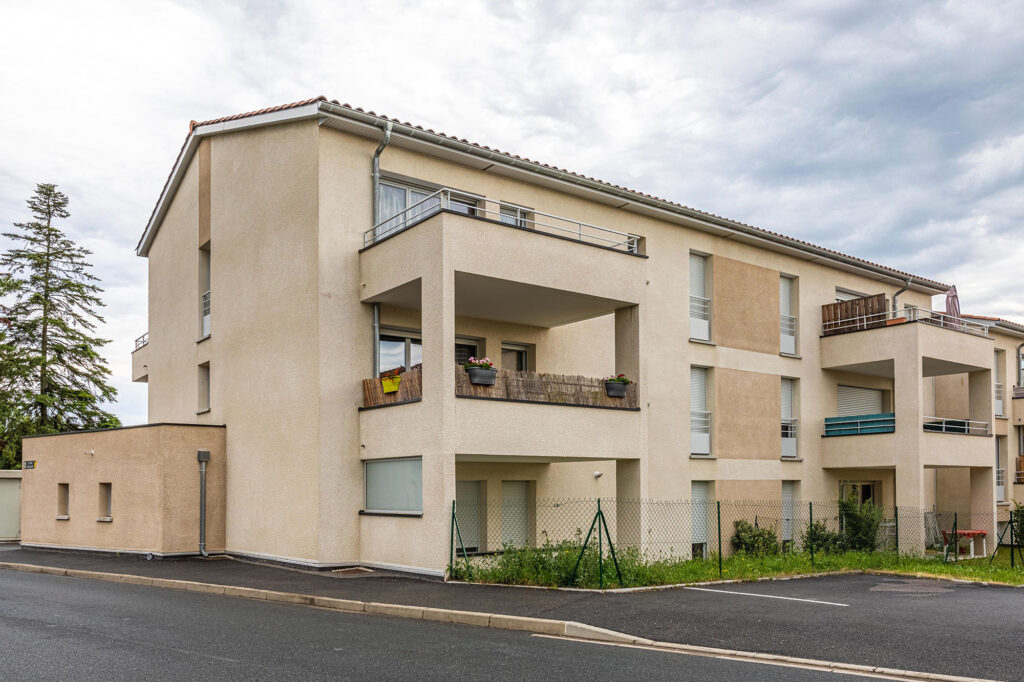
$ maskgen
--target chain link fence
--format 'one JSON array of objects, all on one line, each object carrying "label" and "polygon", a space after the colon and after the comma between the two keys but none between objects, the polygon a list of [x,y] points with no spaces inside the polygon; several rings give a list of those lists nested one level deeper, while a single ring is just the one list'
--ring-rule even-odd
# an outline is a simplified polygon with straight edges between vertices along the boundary
[{"label": "chain link fence", "polygon": [[668,501],[613,499],[539,499],[531,503],[505,501],[456,505],[452,527],[451,554],[481,563],[508,550],[570,544],[582,547],[600,505],[608,527],[609,538],[619,553],[629,550],[649,561],[702,559],[717,555],[728,557],[741,550],[750,553],[816,552],[822,554],[850,551],[889,552],[912,555],[941,552],[952,558],[982,556],[995,550],[999,531],[994,514],[957,510],[940,511],[901,507],[896,508],[846,501],[723,500],[719,501],[678,500]]}]

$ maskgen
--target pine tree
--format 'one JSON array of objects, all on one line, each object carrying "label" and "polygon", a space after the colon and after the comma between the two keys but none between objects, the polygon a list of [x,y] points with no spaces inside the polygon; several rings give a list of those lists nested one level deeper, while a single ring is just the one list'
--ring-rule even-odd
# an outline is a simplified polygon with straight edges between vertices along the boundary
[{"label": "pine tree", "polygon": [[35,193],[27,202],[33,218],[30,222],[13,224],[17,231],[3,234],[16,244],[0,257],[0,266],[8,269],[7,281],[14,301],[9,305],[7,338],[16,362],[24,363],[28,378],[20,402],[26,410],[34,431],[42,433],[119,426],[119,422],[114,415],[101,409],[100,403],[113,401],[117,391],[108,382],[111,373],[98,349],[109,341],[93,335],[97,324],[104,321],[97,311],[103,304],[98,295],[102,293],[86,259],[92,252],[75,244],[56,225],[57,220],[69,218],[68,197],[52,184],[38,184]]}]

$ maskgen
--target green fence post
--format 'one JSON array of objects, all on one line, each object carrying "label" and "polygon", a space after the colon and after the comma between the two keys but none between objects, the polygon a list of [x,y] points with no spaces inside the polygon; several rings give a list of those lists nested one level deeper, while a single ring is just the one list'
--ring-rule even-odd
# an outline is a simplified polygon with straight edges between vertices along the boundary
[{"label": "green fence post", "polygon": [[[1010,548],[1011,568],[1015,568],[1015,560],[1014,553],[1016,548],[1015,545],[1014,522],[1014,513],[1012,510],[1009,517],[1010,543]],[[998,549],[998,542],[997,547]]]},{"label": "green fence post", "polygon": [[895,534],[895,548],[897,555],[899,552],[899,520],[898,505],[894,507]]},{"label": "green fence post", "polygon": [[620,587],[624,587],[620,568],[618,564],[613,542],[612,542],[605,518],[602,511],[601,518],[601,522],[603,525],[605,533],[609,541],[609,546],[611,557],[612,557]]},{"label": "green fence post", "polygon": [[810,556],[812,568],[815,566],[814,549],[813,513],[813,502],[809,502],[809,522],[808,537],[810,548]]},{"label": "green fence post", "polygon": [[[598,529],[599,552],[598,554],[599,570],[599,589],[603,589],[603,541],[602,530],[599,524]],[[600,499],[598,499],[597,508],[598,506],[597,514],[594,521],[603,520],[603,515],[601,509]]]},{"label": "green fence post", "polygon": [[449,577],[451,577],[451,573],[454,566],[454,545],[455,523],[455,507],[456,501],[453,499],[452,506],[452,511],[450,533],[450,550],[449,573]]},{"label": "green fence post", "polygon": [[723,576],[722,561],[722,544],[721,521],[721,514],[720,501],[716,501],[717,522],[718,544],[718,567],[720,580]]},{"label": "green fence post", "polygon": [[582,547],[580,554],[574,567],[570,580],[570,585],[574,582],[579,568],[595,526],[599,517],[596,513]]}]

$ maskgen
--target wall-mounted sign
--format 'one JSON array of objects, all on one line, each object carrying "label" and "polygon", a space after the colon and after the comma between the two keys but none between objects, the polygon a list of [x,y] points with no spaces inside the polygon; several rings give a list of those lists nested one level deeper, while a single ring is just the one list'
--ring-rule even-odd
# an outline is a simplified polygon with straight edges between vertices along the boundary
[{"label": "wall-mounted sign", "polygon": [[26,470],[34,469],[36,464],[36,460],[27,460],[23,462],[23,469]]}]

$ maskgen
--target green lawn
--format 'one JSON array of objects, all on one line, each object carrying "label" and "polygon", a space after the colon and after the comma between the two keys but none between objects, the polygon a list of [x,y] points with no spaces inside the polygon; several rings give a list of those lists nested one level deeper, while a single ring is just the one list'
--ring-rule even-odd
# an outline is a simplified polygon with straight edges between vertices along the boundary
[{"label": "green lawn", "polygon": [[[738,554],[722,559],[721,579],[754,580],[759,578],[851,570],[876,570],[911,575],[932,575],[984,582],[1024,585],[1024,566],[1018,557],[1014,568],[1010,567],[1009,549],[1004,547],[992,563],[986,558],[943,563],[941,554],[930,554],[924,557],[901,556],[893,553],[848,552],[841,554],[816,554],[813,567],[808,553],[794,553],[760,557]],[[573,580],[573,570],[579,555],[579,544],[564,543],[559,545],[507,551],[502,554],[472,559],[472,576],[467,573],[464,562],[458,561],[451,572],[454,579],[493,583],[560,587],[569,586],[597,588],[601,582],[596,549],[588,549]],[[630,587],[693,583],[720,580],[717,557],[701,560],[645,560],[637,552],[626,550],[618,556],[623,586]],[[603,565],[603,585],[607,587],[620,587],[611,558],[606,555]]]}]

